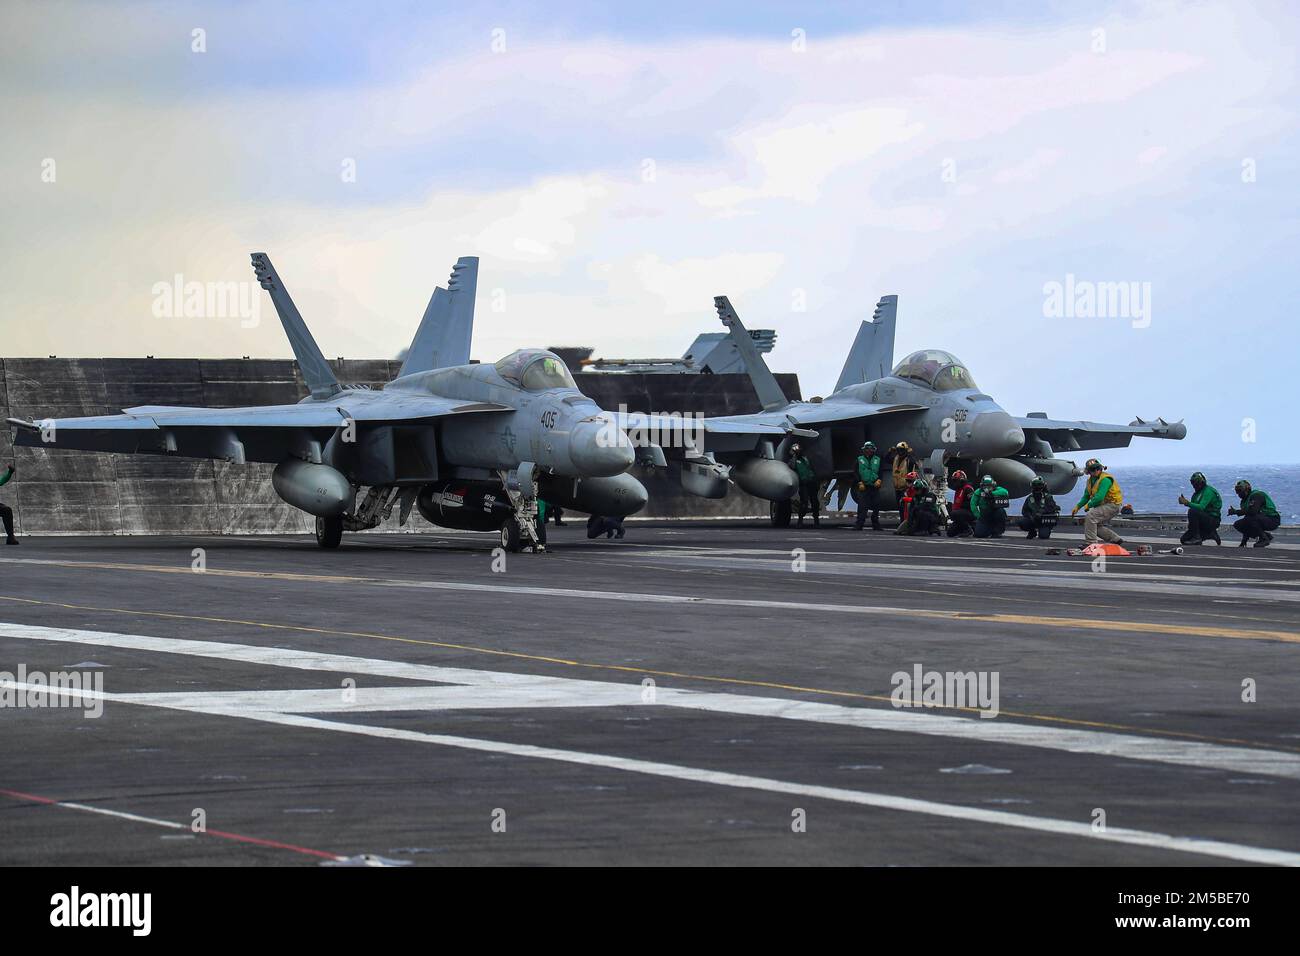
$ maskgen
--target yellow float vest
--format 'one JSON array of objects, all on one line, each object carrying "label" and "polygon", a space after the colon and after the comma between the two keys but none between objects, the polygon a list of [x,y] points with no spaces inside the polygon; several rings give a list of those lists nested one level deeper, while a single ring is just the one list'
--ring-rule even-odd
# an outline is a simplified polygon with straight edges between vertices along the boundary
[{"label": "yellow float vest", "polygon": [[1122,504],[1123,498],[1122,493],[1117,481],[1109,473],[1101,472],[1095,479],[1089,478],[1086,486],[1087,500],[1091,500],[1097,488],[1103,479],[1110,478],[1112,483],[1102,504]]}]

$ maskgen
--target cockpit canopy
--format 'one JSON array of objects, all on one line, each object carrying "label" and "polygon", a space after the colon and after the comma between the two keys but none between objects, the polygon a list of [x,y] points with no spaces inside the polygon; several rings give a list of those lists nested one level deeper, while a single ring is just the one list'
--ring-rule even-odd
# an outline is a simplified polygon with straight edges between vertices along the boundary
[{"label": "cockpit canopy", "polygon": [[939,391],[978,388],[973,378],[958,358],[950,353],[940,350],[922,350],[913,353],[902,360],[891,373],[896,377],[918,382]]},{"label": "cockpit canopy", "polygon": [[495,369],[503,379],[526,390],[537,391],[553,388],[577,388],[573,378],[564,362],[554,353],[540,349],[522,349],[514,352],[495,363]]}]

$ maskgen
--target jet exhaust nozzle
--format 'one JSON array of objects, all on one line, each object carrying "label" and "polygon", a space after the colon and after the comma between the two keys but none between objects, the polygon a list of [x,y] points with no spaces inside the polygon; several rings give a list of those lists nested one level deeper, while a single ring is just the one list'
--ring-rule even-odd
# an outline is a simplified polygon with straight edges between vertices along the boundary
[{"label": "jet exhaust nozzle", "polygon": [[344,514],[353,502],[355,493],[348,479],[339,471],[327,465],[313,463],[291,458],[280,463],[272,472],[272,483],[275,491],[285,502],[310,514],[320,517],[331,517]]}]

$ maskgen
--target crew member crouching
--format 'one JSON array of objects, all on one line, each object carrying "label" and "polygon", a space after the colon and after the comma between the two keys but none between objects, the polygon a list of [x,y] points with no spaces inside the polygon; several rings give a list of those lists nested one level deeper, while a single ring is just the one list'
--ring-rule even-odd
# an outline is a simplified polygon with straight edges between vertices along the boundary
[{"label": "crew member crouching", "polygon": [[1031,493],[1025,500],[1018,523],[1021,530],[1026,531],[1028,539],[1041,538],[1050,538],[1052,530],[1057,524],[1060,508],[1048,491],[1046,481],[1040,477],[1036,477],[1031,481]]},{"label": "crew member crouching", "polygon": [[1214,540],[1217,545],[1223,544],[1217,529],[1221,525],[1222,507],[1222,499],[1220,493],[1207,483],[1205,476],[1199,471],[1191,475],[1190,482],[1194,490],[1194,495],[1190,500],[1184,495],[1179,496],[1179,503],[1188,508],[1188,527],[1180,539],[1183,545],[1200,545],[1206,540]]},{"label": "crew member crouching", "polygon": [[1252,537],[1256,539],[1254,546],[1258,548],[1266,547],[1274,540],[1271,532],[1280,525],[1280,515],[1270,496],[1261,490],[1254,490],[1249,481],[1241,480],[1236,483],[1234,490],[1241,500],[1241,508],[1229,508],[1228,514],[1243,516],[1234,523],[1234,528],[1243,535],[1238,547],[1244,547]]},{"label": "crew member crouching", "polygon": [[971,508],[975,519],[974,536],[978,538],[1001,537],[1005,532],[1007,520],[1006,509],[1009,502],[1009,494],[1007,490],[996,483],[992,476],[986,474],[981,480],[980,486],[971,499]]}]

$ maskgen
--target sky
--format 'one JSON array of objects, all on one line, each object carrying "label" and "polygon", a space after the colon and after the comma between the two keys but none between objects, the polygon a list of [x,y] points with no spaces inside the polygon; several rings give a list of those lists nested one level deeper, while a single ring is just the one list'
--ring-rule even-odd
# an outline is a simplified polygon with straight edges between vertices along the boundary
[{"label": "sky", "polygon": [[[488,362],[521,346],[588,345],[607,358],[679,355],[698,332],[719,329],[711,297],[726,293],[748,326],[778,331],[772,367],[799,373],[805,396],[830,392],[858,326],[885,293],[900,296],[896,354],[937,347],[960,355],[981,387],[1012,413],[1117,422],[1159,415],[1188,422],[1186,441],[1135,443],[1108,464],[1299,462],[1293,442],[1300,302],[1300,92],[1297,87],[1300,11],[1290,3],[473,3],[4,3],[0,5],[0,257],[0,355],[289,357],[275,314],[252,281],[248,253],[268,252],[327,356],[391,357],[408,343],[429,296],[461,254],[481,257],[473,355]],[[1141,309],[1053,309],[1051,288],[1126,290]],[[178,284],[208,291],[239,282],[240,295],[187,308],[170,291]]]}]

